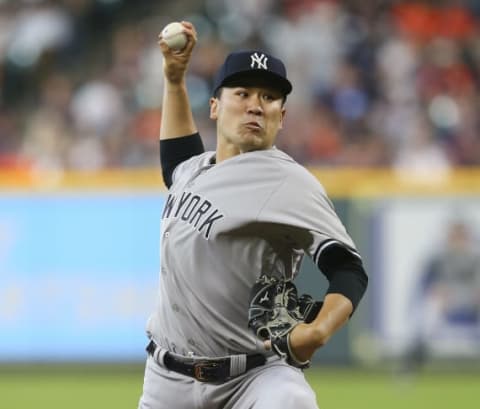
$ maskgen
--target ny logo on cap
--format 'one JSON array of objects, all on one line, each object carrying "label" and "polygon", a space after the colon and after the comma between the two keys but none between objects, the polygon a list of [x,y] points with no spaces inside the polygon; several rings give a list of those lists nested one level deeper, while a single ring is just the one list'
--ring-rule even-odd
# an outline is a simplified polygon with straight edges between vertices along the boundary
[{"label": "ny logo on cap", "polygon": [[255,68],[255,64],[257,69],[268,69],[267,64],[268,58],[263,54],[259,55],[256,53],[253,54],[252,53],[250,57],[251,59],[251,68]]}]

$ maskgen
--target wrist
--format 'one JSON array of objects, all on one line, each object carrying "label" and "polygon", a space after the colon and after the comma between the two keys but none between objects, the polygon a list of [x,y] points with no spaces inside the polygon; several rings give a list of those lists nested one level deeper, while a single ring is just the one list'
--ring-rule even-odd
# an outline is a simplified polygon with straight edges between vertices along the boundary
[{"label": "wrist", "polygon": [[170,85],[174,86],[181,85],[186,85],[186,66],[182,66],[165,64],[163,68],[163,72],[165,83],[165,85]]},{"label": "wrist", "polygon": [[[286,341],[288,350],[288,354],[292,364],[297,367],[300,368],[307,368],[310,364],[310,358],[306,358],[306,359],[300,357],[294,352],[292,346],[291,348],[290,337],[291,333],[287,334],[287,339]],[[310,356],[314,354],[310,354],[309,356]]]},{"label": "wrist", "polygon": [[164,88],[165,86],[166,91],[170,93],[186,93],[187,91],[186,80],[184,76],[181,77],[177,79],[174,79],[165,77]]}]

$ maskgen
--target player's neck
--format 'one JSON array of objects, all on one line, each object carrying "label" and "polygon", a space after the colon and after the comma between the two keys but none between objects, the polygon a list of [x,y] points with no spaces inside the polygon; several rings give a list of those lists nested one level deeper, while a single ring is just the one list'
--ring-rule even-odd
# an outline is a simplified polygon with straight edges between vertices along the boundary
[{"label": "player's neck", "polygon": [[241,153],[240,149],[236,146],[232,144],[221,143],[217,143],[216,154],[216,163],[219,163],[223,161],[238,155]]},{"label": "player's neck", "polygon": [[219,163],[223,161],[244,153],[250,152],[258,150],[265,150],[273,148],[273,146],[259,148],[257,149],[250,149],[242,150],[241,148],[234,144],[223,142],[217,142],[216,153],[216,163]]}]

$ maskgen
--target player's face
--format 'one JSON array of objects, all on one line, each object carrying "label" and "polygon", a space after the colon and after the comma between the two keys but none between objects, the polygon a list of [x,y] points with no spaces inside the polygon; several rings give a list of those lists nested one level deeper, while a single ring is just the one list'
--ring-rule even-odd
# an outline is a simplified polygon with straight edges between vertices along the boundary
[{"label": "player's face", "polygon": [[221,90],[221,95],[217,98],[212,98],[210,102],[210,118],[217,122],[217,134],[219,146],[227,146],[230,151],[246,152],[256,150],[267,149],[273,146],[278,132],[282,127],[285,114],[285,109],[283,105],[283,95],[277,90],[262,86],[248,86],[246,87],[226,87]]}]

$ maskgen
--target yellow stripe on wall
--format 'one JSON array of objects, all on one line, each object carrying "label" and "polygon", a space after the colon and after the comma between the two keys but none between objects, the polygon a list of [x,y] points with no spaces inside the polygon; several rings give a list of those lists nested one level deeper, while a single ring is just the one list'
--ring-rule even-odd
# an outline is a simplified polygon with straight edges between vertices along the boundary
[{"label": "yellow stripe on wall", "polygon": [[322,183],[331,197],[372,197],[395,196],[426,196],[476,195],[480,194],[480,169],[456,169],[450,172],[441,173],[429,172],[397,172],[390,169],[309,169]]},{"label": "yellow stripe on wall", "polygon": [[[456,169],[451,172],[439,174],[434,172],[414,173],[400,173],[385,169],[309,168],[312,174],[320,180],[330,196],[334,198],[347,197],[373,197],[414,195],[412,196],[461,195],[480,195],[480,169]],[[95,172],[56,172],[39,172],[23,170],[0,170],[0,189],[4,191],[31,191],[36,192],[71,190],[100,190],[104,191],[124,189],[133,190],[165,190],[160,168],[150,168],[148,169],[122,170],[106,170]]]},{"label": "yellow stripe on wall", "polygon": [[54,191],[67,189],[70,190],[80,190],[84,189],[93,190],[140,189],[166,190],[163,181],[160,168],[152,169],[118,170],[105,170],[92,172],[82,171],[70,171],[66,172],[56,171],[0,171],[0,189],[5,190]]}]

